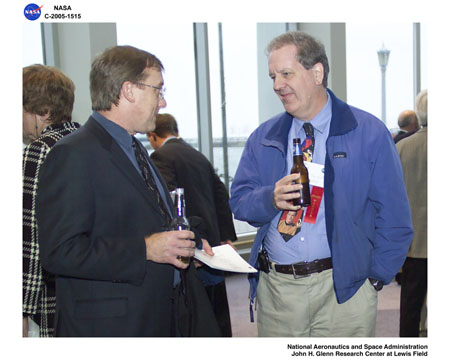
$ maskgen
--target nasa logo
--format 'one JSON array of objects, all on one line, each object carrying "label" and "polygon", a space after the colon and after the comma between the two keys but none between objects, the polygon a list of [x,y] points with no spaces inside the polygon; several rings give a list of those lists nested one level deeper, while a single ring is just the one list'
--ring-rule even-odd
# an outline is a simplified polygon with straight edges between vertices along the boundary
[{"label": "nasa logo", "polygon": [[43,6],[43,5],[39,7],[39,6],[33,3],[31,3],[27,5],[24,10],[24,14],[27,19],[32,21],[36,20],[40,17],[41,13],[41,9]]}]

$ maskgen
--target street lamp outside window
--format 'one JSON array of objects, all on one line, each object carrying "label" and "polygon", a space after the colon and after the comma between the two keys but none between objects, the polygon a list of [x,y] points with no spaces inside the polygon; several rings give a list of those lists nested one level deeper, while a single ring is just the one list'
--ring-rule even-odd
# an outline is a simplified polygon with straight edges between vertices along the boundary
[{"label": "street lamp outside window", "polygon": [[385,76],[386,70],[388,63],[389,58],[390,50],[386,49],[383,44],[382,48],[377,52],[378,56],[379,64],[381,69],[382,81],[382,119],[381,119],[386,125],[386,85]]}]

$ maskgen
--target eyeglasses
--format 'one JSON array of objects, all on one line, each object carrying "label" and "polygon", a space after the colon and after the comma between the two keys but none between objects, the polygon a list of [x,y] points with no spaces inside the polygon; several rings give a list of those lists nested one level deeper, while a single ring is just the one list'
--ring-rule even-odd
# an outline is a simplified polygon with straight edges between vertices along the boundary
[{"label": "eyeglasses", "polygon": [[143,86],[145,86],[156,89],[159,91],[159,95],[161,100],[163,100],[166,92],[166,88],[161,86],[162,87],[159,87],[143,83],[137,82],[135,82],[135,84]]}]

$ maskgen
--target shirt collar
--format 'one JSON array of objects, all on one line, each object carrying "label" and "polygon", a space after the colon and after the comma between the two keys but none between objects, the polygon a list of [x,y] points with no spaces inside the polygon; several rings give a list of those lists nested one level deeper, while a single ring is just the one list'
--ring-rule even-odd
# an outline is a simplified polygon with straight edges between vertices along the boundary
[{"label": "shirt collar", "polygon": [[[309,122],[313,125],[315,131],[319,131],[322,135],[325,131],[329,125],[331,119],[332,113],[331,98],[327,91],[327,102],[320,112]],[[295,122],[302,127],[305,122],[296,118],[294,118]]]},{"label": "shirt collar", "polygon": [[178,137],[174,136],[169,136],[171,137],[166,138],[162,144],[161,147],[165,145],[167,141],[172,140],[170,139],[175,139]]},{"label": "shirt collar", "polygon": [[132,137],[124,128],[110,120],[105,117],[96,111],[94,111],[92,116],[114,139],[120,145],[126,148],[132,149]]}]

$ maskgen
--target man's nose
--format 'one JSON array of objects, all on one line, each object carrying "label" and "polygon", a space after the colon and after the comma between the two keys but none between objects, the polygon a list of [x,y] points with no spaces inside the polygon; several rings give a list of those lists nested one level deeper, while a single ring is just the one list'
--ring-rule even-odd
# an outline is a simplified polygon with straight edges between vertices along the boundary
[{"label": "man's nose", "polygon": [[284,86],[285,85],[283,80],[282,77],[278,76],[275,76],[273,79],[273,89],[275,92],[279,92]]},{"label": "man's nose", "polygon": [[165,108],[167,106],[167,102],[166,102],[165,98],[161,98],[163,99],[160,99],[159,104],[159,108]]}]

